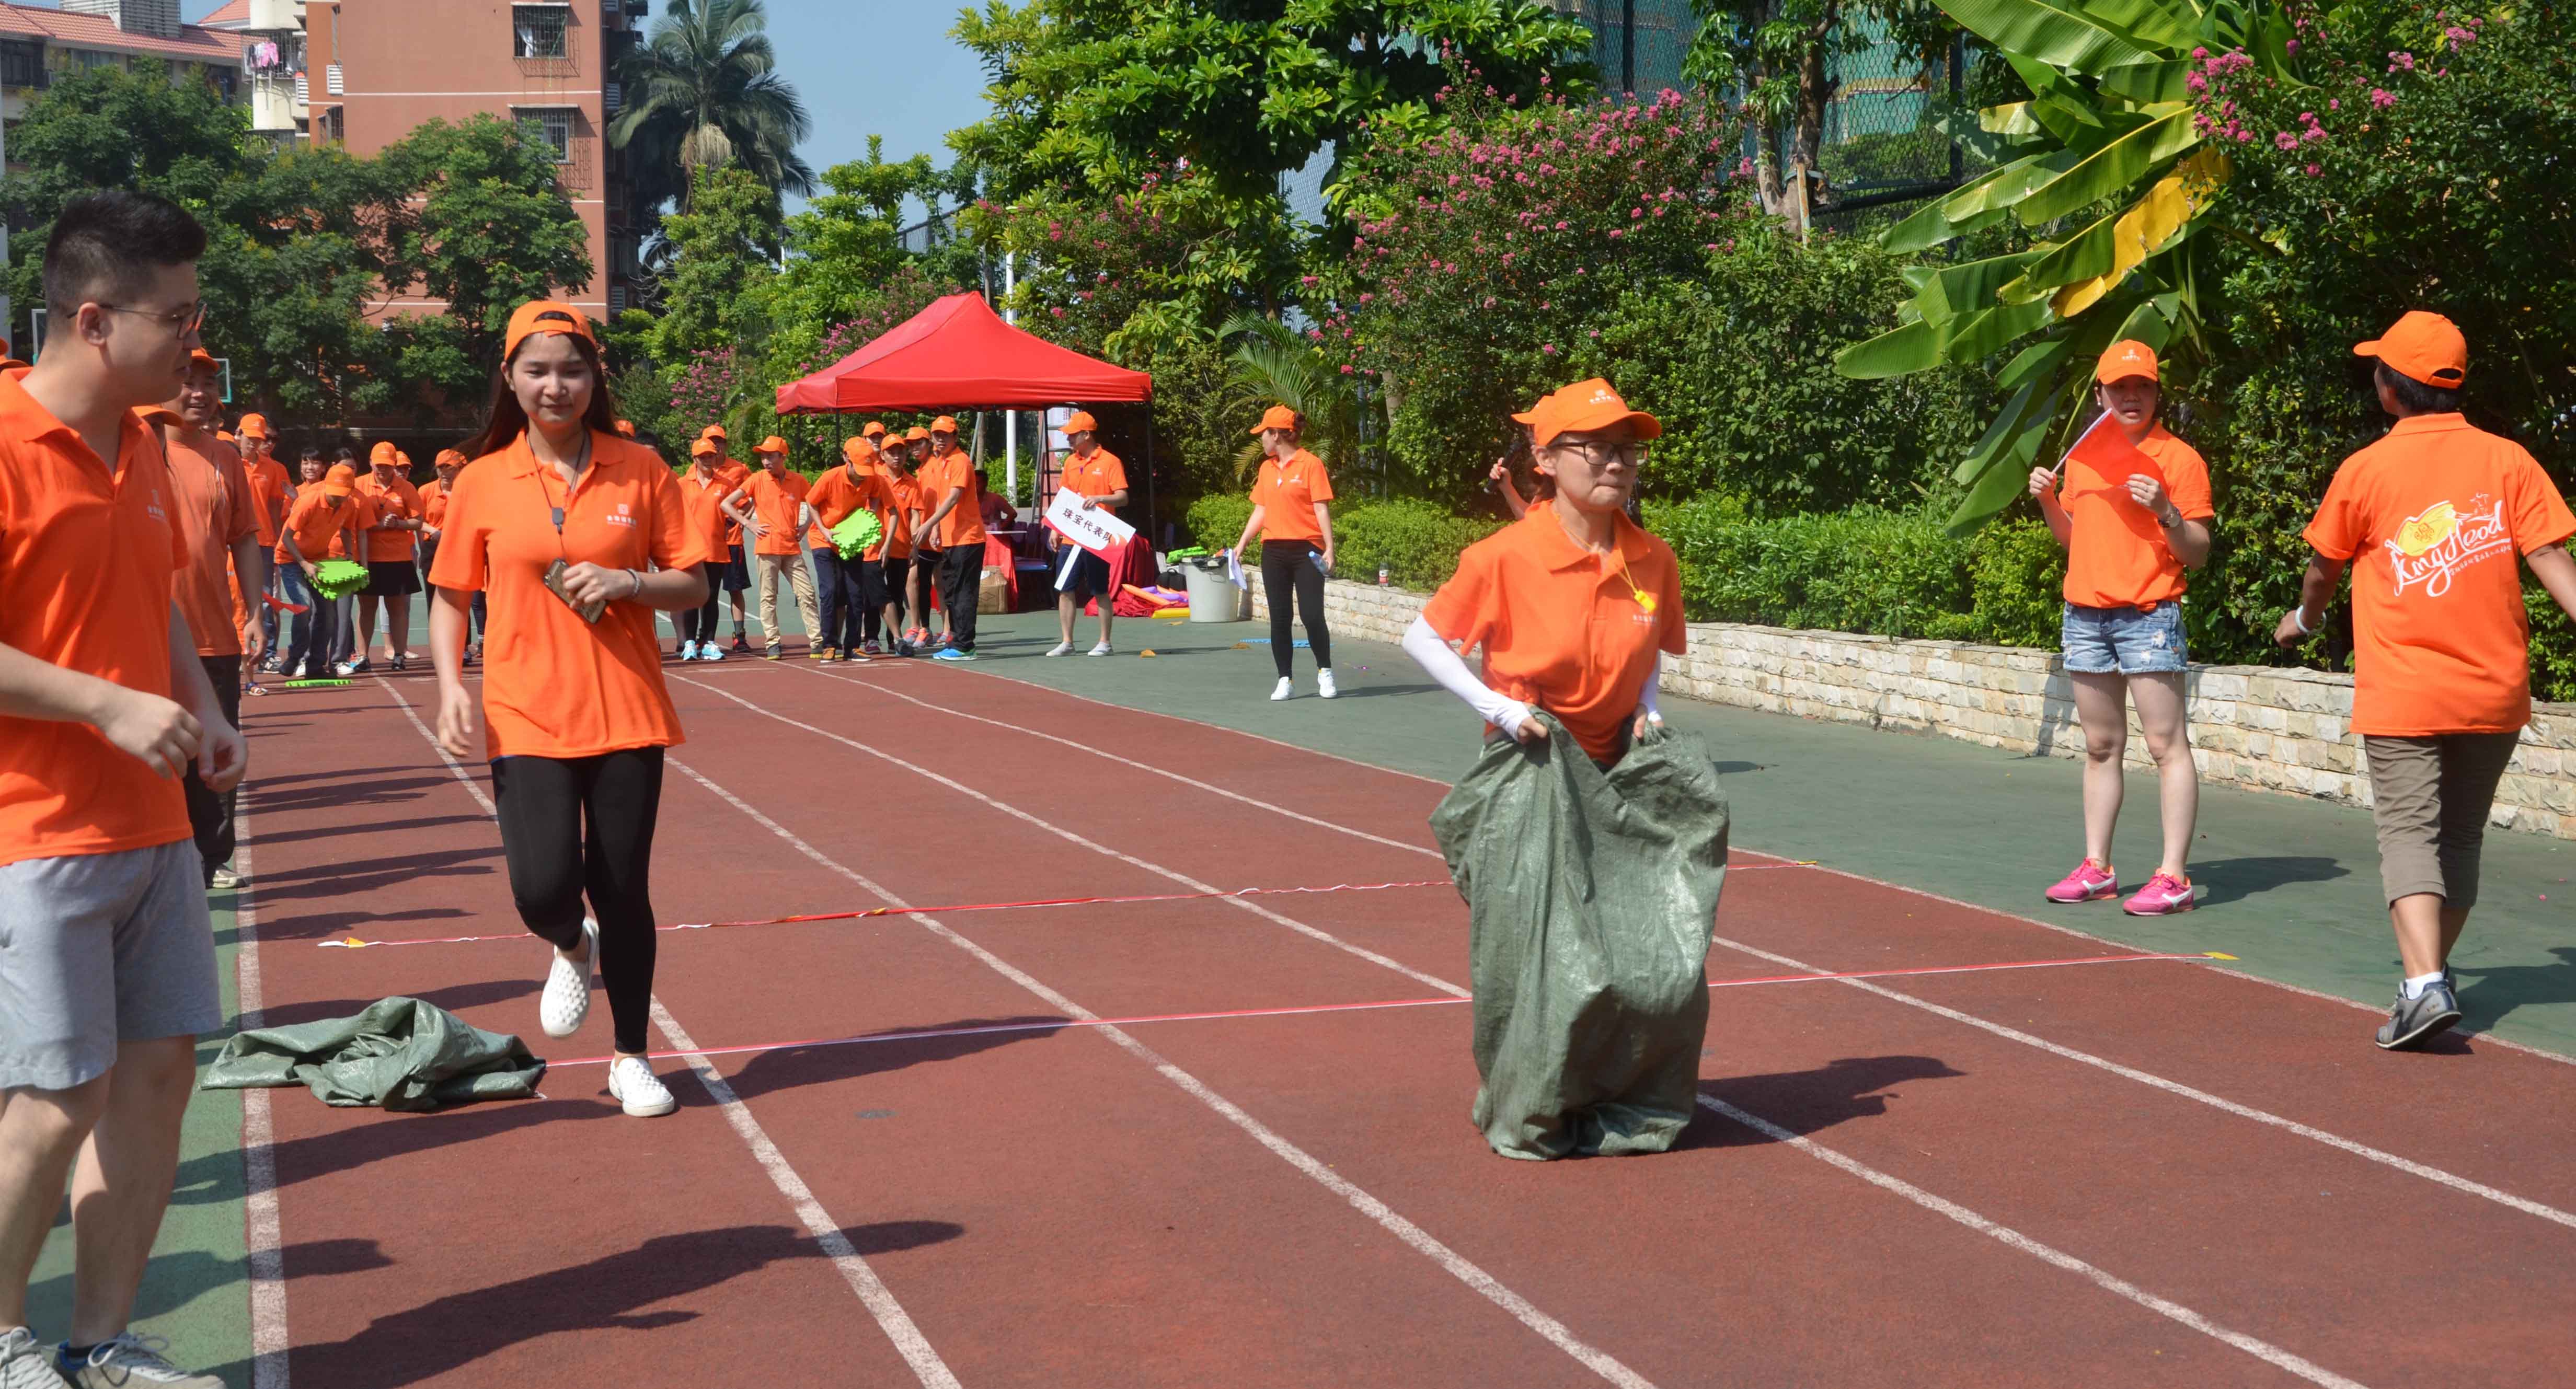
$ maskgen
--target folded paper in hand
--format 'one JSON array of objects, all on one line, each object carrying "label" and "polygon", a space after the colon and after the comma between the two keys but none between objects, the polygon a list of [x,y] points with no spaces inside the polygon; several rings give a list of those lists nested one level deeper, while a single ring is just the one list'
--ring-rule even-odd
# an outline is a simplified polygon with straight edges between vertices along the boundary
[{"label": "folded paper in hand", "polygon": [[1052,528],[1072,542],[1105,558],[1128,545],[1136,533],[1133,527],[1122,521],[1110,510],[1103,508],[1084,508],[1080,495],[1068,488],[1057,491],[1045,514],[1045,519]]}]

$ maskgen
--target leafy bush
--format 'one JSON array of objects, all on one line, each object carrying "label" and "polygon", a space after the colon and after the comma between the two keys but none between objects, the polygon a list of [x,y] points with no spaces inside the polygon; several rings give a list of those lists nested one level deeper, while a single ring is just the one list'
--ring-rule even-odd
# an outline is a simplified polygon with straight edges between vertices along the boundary
[{"label": "leafy bush", "polygon": [[1672,545],[1682,565],[1686,611],[1690,619],[2052,648],[2058,640],[2063,557],[2045,527],[2031,522],[2000,523],[1967,540],[1950,538],[1939,515],[1930,511],[1894,512],[1870,509],[1766,519],[1751,517],[1731,501],[1701,501],[1647,507],[1647,526]]},{"label": "leafy bush", "polygon": [[[1434,590],[1454,574],[1462,550],[1500,528],[1497,521],[1460,518],[1431,503],[1403,499],[1334,504],[1331,511],[1337,546],[1336,563],[1340,576],[1371,583],[1382,565],[1394,585],[1420,591]],[[1189,507],[1188,528],[1196,543],[1212,551],[1234,544],[1251,512],[1250,499],[1241,492],[1204,495]],[[1257,561],[1260,541],[1255,540],[1244,558],[1247,565]]]}]

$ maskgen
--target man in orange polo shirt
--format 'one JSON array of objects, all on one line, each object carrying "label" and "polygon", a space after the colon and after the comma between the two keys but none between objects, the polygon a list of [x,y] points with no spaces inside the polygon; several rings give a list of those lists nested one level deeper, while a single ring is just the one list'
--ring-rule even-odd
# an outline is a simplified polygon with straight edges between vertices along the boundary
[{"label": "man in orange polo shirt", "polygon": [[2576,617],[2576,563],[2564,548],[2576,522],[2555,484],[2523,447],[2471,426],[2459,411],[2469,357],[2461,330],[2441,315],[2415,310],[2354,353],[2373,360],[2377,402],[2396,422],[2384,438],[2349,457],[2339,468],[2304,536],[2315,550],[2303,579],[2300,604],[2280,620],[2275,641],[2294,650],[2319,630],[2346,566],[2353,570],[2354,692],[2350,729],[2361,736],[2371,782],[2384,891],[2404,970],[2397,998],[2374,1040],[2383,1050],[2415,1049],[2461,1017],[2447,961],[2477,900],[2483,835],[2495,791],[2530,715],[2528,623],[2517,552],[2562,611]]},{"label": "man in orange polo shirt", "polygon": [[778,587],[783,579],[792,585],[797,608],[809,637],[810,653],[819,658],[824,652],[813,574],[802,553],[803,529],[813,518],[805,502],[811,484],[786,466],[788,447],[782,437],[771,435],[754,449],[763,466],[723,500],[723,509],[752,539],[758,569],[760,613],[767,660],[783,660],[783,633],[778,620]]},{"label": "man in orange polo shirt", "polygon": [[[213,437],[210,427],[220,413],[219,365],[200,350],[165,412],[172,420],[163,433],[176,508],[173,514],[188,551],[188,563],[173,576],[173,597],[194,638],[197,654],[230,724],[238,726],[244,652],[261,649],[266,605],[246,606],[245,625],[236,629],[233,582],[238,574],[245,595],[264,593],[268,577],[267,547],[259,539],[260,500],[234,448]],[[214,792],[192,767],[185,786],[192,829],[209,887],[229,888],[239,885],[228,866],[236,848],[234,791]]]},{"label": "man in orange polo shirt", "polygon": [[[294,488],[289,470],[275,458],[273,434],[264,415],[255,413],[243,415],[235,444],[257,503],[255,517],[264,554],[274,545]],[[266,621],[263,644],[254,654],[258,669],[272,669],[280,635],[278,620]],[[283,601],[289,598],[282,586],[282,577],[273,565],[268,567],[270,583],[267,593]],[[270,607],[264,603],[256,605],[265,619]]]},{"label": "man in orange polo shirt", "polygon": [[296,625],[296,632],[282,665],[288,678],[327,679],[345,654],[341,648],[348,641],[347,596],[335,600],[325,596],[310,583],[321,561],[362,552],[364,530],[370,514],[365,501],[356,492],[356,469],[345,463],[331,465],[318,485],[302,489],[283,526],[274,559],[277,564],[295,566],[302,578],[310,609]]},{"label": "man in orange polo shirt", "polygon": [[[1114,603],[1108,561],[1050,529],[1050,537],[1056,549],[1060,642],[1046,654],[1056,657],[1069,655],[1073,647],[1076,612],[1087,597],[1098,600],[1100,637],[1088,655],[1101,658],[1112,654],[1111,638]],[[1121,459],[1099,446],[1096,420],[1086,411],[1076,411],[1062,427],[1072,450],[1061,467],[1059,487],[1079,496],[1085,509],[1106,508],[1114,511],[1128,502],[1128,484]]]},{"label": "man in orange polo shirt", "polygon": [[[726,554],[716,566],[716,577],[730,603],[733,631],[732,651],[748,655],[746,595],[750,588],[753,565],[746,549],[742,526],[727,511]],[[715,445],[714,473],[727,486],[727,495],[747,482],[753,469],[729,456],[727,433],[721,424],[709,424],[699,438]]]},{"label": "man in orange polo shirt", "polygon": [[721,662],[727,655],[718,638],[719,586],[730,565],[725,537],[732,524],[721,505],[738,484],[715,471],[720,449],[713,441],[702,437],[691,444],[692,467],[679,478],[684,510],[693,535],[700,537],[708,558],[703,565],[708,581],[707,597],[700,608],[679,613],[675,620],[681,640],[677,658],[682,661]]},{"label": "man in orange polo shirt", "polygon": [[[138,410],[167,400],[185,379],[204,313],[194,267],[205,233],[179,206],[148,195],[113,190],[72,198],[55,217],[40,265],[50,330],[40,366],[0,373],[0,605],[0,997],[0,1384],[224,1388],[218,1378],[181,1372],[127,1327],[176,1171],[182,1117],[195,1084],[195,1036],[222,1025],[206,892],[181,780],[190,766],[218,794],[240,783],[247,752],[208,679],[172,585],[190,559],[168,462]],[[69,1184],[77,1257],[67,1341],[48,1348],[26,1324],[28,1279]]]},{"label": "man in orange polo shirt", "polygon": [[924,527],[938,538],[941,553],[937,573],[940,601],[946,620],[947,640],[932,658],[949,662],[975,661],[977,614],[987,532],[981,516],[970,457],[958,444],[958,423],[953,417],[939,416],[930,427],[930,459],[923,469],[924,491],[935,499]]},{"label": "man in orange polo shirt", "polygon": [[884,540],[862,554],[844,560],[831,542],[829,530],[863,509],[882,519],[891,496],[877,461],[877,449],[862,435],[844,443],[844,464],[829,470],[813,484],[806,500],[816,523],[807,538],[819,573],[820,646],[826,649],[821,659],[865,662],[870,655],[861,649],[865,614],[882,609],[881,558]]},{"label": "man in orange polo shirt", "polygon": [[371,470],[356,481],[359,492],[373,512],[366,532],[364,560],[370,575],[366,586],[354,597],[358,637],[354,656],[339,672],[344,677],[368,671],[380,603],[386,616],[390,670],[407,670],[411,595],[422,591],[416,559],[416,538],[424,525],[422,496],[409,479],[410,460],[388,441],[378,441],[370,451]]}]

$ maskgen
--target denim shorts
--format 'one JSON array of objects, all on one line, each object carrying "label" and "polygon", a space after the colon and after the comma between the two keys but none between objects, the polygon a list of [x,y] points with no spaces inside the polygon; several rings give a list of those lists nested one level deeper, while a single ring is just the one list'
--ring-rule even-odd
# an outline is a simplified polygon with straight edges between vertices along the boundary
[{"label": "denim shorts", "polygon": [[2065,604],[2062,626],[2064,668],[2071,673],[2101,674],[2108,673],[2133,674],[2182,672],[2187,662],[2180,603],[2167,601],[2143,611],[2135,607],[2097,608]]}]

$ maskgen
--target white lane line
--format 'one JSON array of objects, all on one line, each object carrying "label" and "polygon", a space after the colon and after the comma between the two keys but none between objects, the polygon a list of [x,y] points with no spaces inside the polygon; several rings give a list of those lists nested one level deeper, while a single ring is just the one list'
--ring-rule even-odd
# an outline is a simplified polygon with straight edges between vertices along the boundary
[{"label": "white lane line", "polygon": [[[243,1091],[242,1155],[245,1169],[245,1238],[249,1270],[253,1389],[289,1389],[287,1287],[283,1263],[273,1115],[268,1089],[252,1088]],[[263,1026],[264,994],[257,940],[256,874],[250,811],[237,808],[235,860],[245,885],[234,889],[238,1030],[246,1031]]]},{"label": "white lane line", "polygon": [[[1845,978],[1834,981],[2147,1086],[2267,1126],[2274,1127],[2407,1174],[2571,1228],[2576,1228],[2576,1215],[2386,1151],[2138,1069],[1864,980]],[[1797,959],[1717,936],[1715,943],[1783,966],[1815,973],[1820,970]]]},{"label": "white lane line", "polygon": [[866,680],[834,675],[818,668],[807,672],[839,683],[854,685],[943,714],[1053,743],[1159,776],[1246,805],[1257,806],[1305,824],[1385,846],[1442,859],[1440,850],[1374,834],[1357,828],[1297,812],[1183,774],[1136,762],[1070,739],[930,702]]},{"label": "white lane line", "polygon": [[[2576,1215],[2383,1150],[2289,1118],[2221,1097],[2194,1087],[2055,1043],[2028,1033],[1862,980],[1841,980],[1846,984],[1938,1015],[2038,1049],[2063,1058],[2076,1061],[2166,1092],[2211,1106],[2229,1114],[2280,1129],[2452,1189],[2499,1203],[2513,1209],[2576,1229]],[[1820,871],[1964,908],[2018,921],[2027,919],[1964,902],[1819,866],[1811,871]],[[1811,973],[1831,972],[1819,966],[1760,949],[1751,945],[1718,937],[1715,943],[1788,967]],[[2051,923],[2032,921],[2061,933],[2124,949],[2133,948]],[[1324,823],[1257,800],[1247,800],[1249,804],[1310,823]],[[767,716],[838,739],[839,735],[805,725],[761,709]],[[1148,771],[1159,771],[1114,754],[1103,752],[1097,755]],[[1419,980],[1438,983],[1426,976],[1398,964],[1407,974]],[[1182,782],[1190,779],[1171,773],[1162,773]],[[747,707],[760,707],[728,694]],[[1102,852],[1115,853],[1103,847]]]},{"label": "white lane line", "polygon": [[[1218,894],[1221,890],[1178,871],[1123,852],[1088,838],[927,768],[825,728],[794,719],[730,692],[687,677],[671,676],[673,680],[713,692],[756,713],[796,729],[841,744],[947,788],[1070,843],[1204,893]],[[1218,896],[1216,900],[1458,997],[1469,997],[1468,990],[1243,898]]]},{"label": "white lane line", "polygon": [[883,885],[837,861],[742,799],[675,758],[666,762],[819,865],[848,880],[892,907],[904,909],[907,917],[1070,1018],[1099,1025],[1092,1031],[1118,1045],[1297,1169],[1603,1379],[1624,1389],[1654,1389],[1651,1383],[1607,1353],[1580,1340],[1569,1329],[1472,1262],[1133,1037],[934,918],[917,911]]},{"label": "white lane line", "polygon": [[[677,1020],[656,997],[651,1000],[651,1016],[673,1051],[685,1053],[688,1066],[766,1173],[926,1389],[960,1389],[958,1381],[917,1326],[816,1199],[807,1184],[783,1156],[746,1105],[706,1059]],[[378,683],[487,816],[497,820],[497,807],[461,764],[438,745],[434,734],[399,691],[379,677]]]},{"label": "white lane line", "polygon": [[2366,1389],[2362,1385],[2259,1338],[2219,1325],[2192,1309],[2152,1293],[2083,1260],[1991,1220],[1978,1213],[1721,1100],[1701,1094],[1697,1103],[1710,1111],[1752,1129],[2003,1244],[2087,1280],[2102,1289],[2257,1358],[2309,1382],[2332,1389]]},{"label": "white lane line", "polygon": [[[1322,1168],[1310,1158],[1242,1112],[1207,1090],[1205,1086],[1167,1062],[1135,1040],[1132,1036],[1115,1027],[1104,1026],[1098,1029],[1104,1035],[1110,1036],[1121,1046],[1144,1059],[1195,1095],[1241,1126],[1300,1168],[1351,1200],[1354,1205],[1376,1217],[1376,1210],[1384,1210],[1381,1204],[1373,1211],[1370,1205],[1361,1205],[1361,1199],[1366,1195],[1342,1180],[1328,1168]],[[831,869],[892,905],[901,906],[902,902],[886,889],[873,881],[840,864],[755,809],[693,771],[682,766],[684,772],[765,827],[786,840],[817,863]],[[967,939],[934,920],[915,912],[910,915],[916,921],[973,954],[988,965],[1068,1015],[1089,1022],[1099,1021],[1098,1016],[1080,1008],[1069,1000],[1007,964]],[[2303,1365],[2308,1363],[2254,1338],[2227,1331],[2187,1308],[2156,1297],[2149,1305],[2164,1315],[2173,1316],[2196,1329],[2230,1345],[2260,1355],[2276,1364],[2288,1361]],[[765,717],[844,744],[896,765],[905,767],[942,784],[962,791],[990,804],[1000,804],[949,779],[916,767],[911,764],[835,733],[806,724],[747,701],[736,700]],[[2083,1273],[2115,1291],[2126,1289],[2125,1295],[2132,1295],[2132,1300],[2154,1297],[2104,1272],[2040,1243],[2016,1236],[2023,1241],[2013,1246],[2062,1268]],[[1942,1202],[1938,1209],[1965,1223],[1978,1222],[1970,1226],[1991,1233],[2007,1229],[1968,1210],[1887,1176],[1886,1182],[1896,1182],[1898,1186],[1889,1188],[1915,1194],[1925,1199]],[[1805,1151],[1857,1173],[1869,1173],[1875,1171],[1842,1154],[1800,1138],[1797,1144]],[[1729,1117],[1752,1123],[1768,1135],[1781,1138],[1795,1138],[1788,1131],[1732,1106],[1727,1106],[1716,1111]],[[1065,839],[1092,847],[1089,842],[1025,812],[1010,810],[1016,817],[1050,831]],[[1399,966],[1392,966],[1402,970],[1409,976],[1447,990],[1460,997],[1469,996],[1469,991],[1449,982]],[[1402,1230],[1384,1218],[1379,1222],[1403,1236],[1405,1230],[1414,1230],[1433,1247],[1445,1249],[1429,1236],[1406,1222]],[[2330,1379],[2316,1382],[2338,1385],[2350,1385],[2349,1381]],[[1167,872],[1147,863],[1143,865],[1153,871]],[[1470,1286],[1479,1286],[1479,1291],[1484,1291],[1484,1287],[1469,1278]],[[1408,1244],[1415,1243],[1411,1236],[1405,1235]],[[1478,1270],[1476,1275],[1480,1278],[1489,1278]],[[1387,1217],[1399,1220],[1390,1210]],[[1415,1247],[1430,1251],[1423,1245],[1416,1243]],[[1524,1316],[1524,1323],[1537,1327]],[[1309,934],[1321,934],[1304,927]],[[1802,967],[1811,972],[1819,972],[1810,967]],[[1141,864],[1141,860],[1127,859]],[[1365,1198],[1375,1205],[1373,1198]],[[1128,857],[1122,854],[1117,856],[1123,859]],[[1710,1103],[1703,1097],[1703,1103]],[[2361,1389],[2356,1385],[2351,1389]],[[1460,1273],[1463,1280],[1466,1274]]]}]

